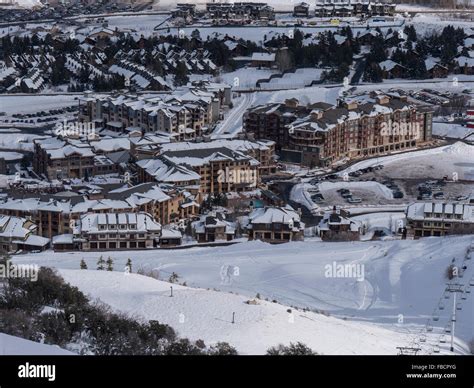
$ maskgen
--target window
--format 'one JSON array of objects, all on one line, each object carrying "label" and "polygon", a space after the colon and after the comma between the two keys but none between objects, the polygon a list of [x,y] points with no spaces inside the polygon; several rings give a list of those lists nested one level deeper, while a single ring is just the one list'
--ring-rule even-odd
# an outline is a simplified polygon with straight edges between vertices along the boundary
[{"label": "window", "polygon": [[127,242],[120,242],[120,248],[127,248]]}]

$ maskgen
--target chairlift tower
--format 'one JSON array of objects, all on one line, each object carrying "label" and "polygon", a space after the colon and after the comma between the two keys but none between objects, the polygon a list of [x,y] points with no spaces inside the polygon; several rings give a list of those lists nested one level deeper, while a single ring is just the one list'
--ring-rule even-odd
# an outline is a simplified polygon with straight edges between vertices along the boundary
[{"label": "chairlift tower", "polygon": [[451,338],[450,351],[454,353],[454,335],[455,331],[456,315],[457,305],[456,301],[458,292],[459,293],[463,293],[464,291],[463,289],[463,285],[458,283],[447,283],[445,291],[447,293],[453,293],[453,305],[452,309],[451,328]]}]

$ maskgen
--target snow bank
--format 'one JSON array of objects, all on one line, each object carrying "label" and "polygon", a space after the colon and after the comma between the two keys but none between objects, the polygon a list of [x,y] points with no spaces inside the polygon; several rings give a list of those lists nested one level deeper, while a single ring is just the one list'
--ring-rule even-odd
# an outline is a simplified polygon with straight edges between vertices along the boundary
[{"label": "snow bank", "polygon": [[74,354],[57,346],[43,344],[31,341],[2,333],[0,333],[0,355],[70,355]]}]

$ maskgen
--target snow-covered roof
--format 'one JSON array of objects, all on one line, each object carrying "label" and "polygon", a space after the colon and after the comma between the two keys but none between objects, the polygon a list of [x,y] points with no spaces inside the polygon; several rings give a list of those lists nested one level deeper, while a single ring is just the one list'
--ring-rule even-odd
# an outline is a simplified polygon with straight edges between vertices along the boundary
[{"label": "snow-covered roof", "polygon": [[438,221],[444,220],[455,223],[456,222],[463,222],[474,223],[474,205],[470,204],[462,203],[427,202],[426,202],[417,202],[408,206],[407,211],[407,219],[422,220],[430,219]]},{"label": "snow-covered roof", "polygon": [[82,233],[91,234],[105,233],[109,232],[125,233],[136,232],[140,233],[153,232],[157,232],[161,231],[161,225],[157,222],[149,214],[142,212],[137,213],[99,213],[87,214],[81,217],[80,222],[77,226],[74,234]]},{"label": "snow-covered roof", "polygon": [[251,224],[264,224],[281,223],[290,225],[294,225],[295,222],[300,222],[300,216],[294,209],[289,206],[285,207],[272,207],[260,208],[256,209],[249,215],[249,219]]}]

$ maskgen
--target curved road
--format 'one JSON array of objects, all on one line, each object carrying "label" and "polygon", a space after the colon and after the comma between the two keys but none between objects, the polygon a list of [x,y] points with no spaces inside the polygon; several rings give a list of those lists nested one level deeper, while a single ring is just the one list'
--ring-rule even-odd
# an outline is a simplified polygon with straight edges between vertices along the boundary
[{"label": "curved road", "polygon": [[255,93],[242,93],[244,97],[240,100],[238,105],[231,109],[229,113],[224,119],[216,128],[212,134],[211,138],[215,139],[221,137],[234,137],[237,133],[241,131],[242,127],[242,122],[243,116],[246,110],[251,107],[254,101],[255,97]]}]

